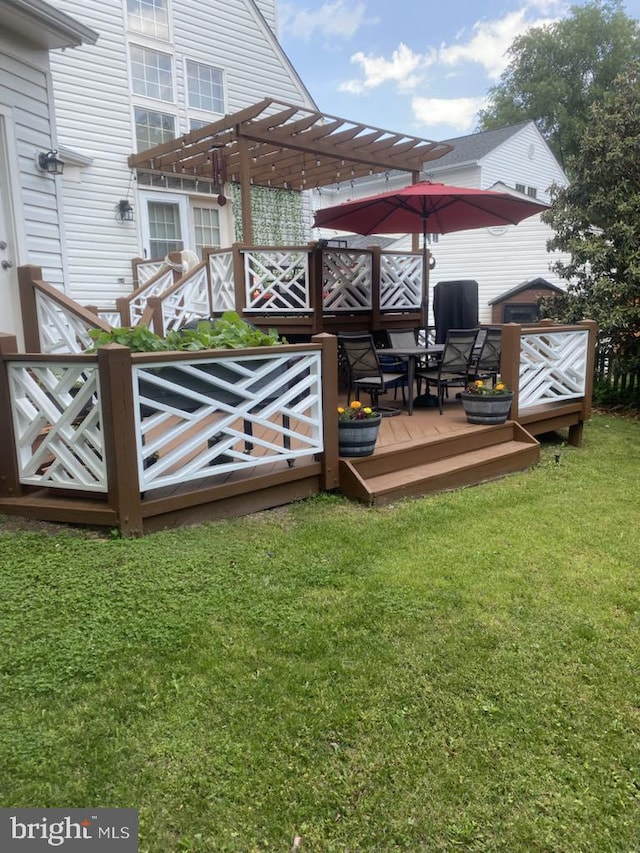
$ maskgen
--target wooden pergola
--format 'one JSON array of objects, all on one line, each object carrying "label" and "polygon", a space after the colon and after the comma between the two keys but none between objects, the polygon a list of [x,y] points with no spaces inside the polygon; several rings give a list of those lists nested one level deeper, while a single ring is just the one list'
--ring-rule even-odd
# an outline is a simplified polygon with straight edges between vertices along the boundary
[{"label": "wooden pergola", "polygon": [[418,181],[425,162],[437,159],[450,151],[453,146],[365,125],[272,99],[265,99],[252,106],[184,135],[129,157],[127,162],[131,168],[156,174],[206,180],[221,187],[228,181],[239,183],[241,191],[244,242],[253,242],[250,199],[250,185],[301,191],[348,182],[365,176],[396,170],[410,172],[414,183]]}]

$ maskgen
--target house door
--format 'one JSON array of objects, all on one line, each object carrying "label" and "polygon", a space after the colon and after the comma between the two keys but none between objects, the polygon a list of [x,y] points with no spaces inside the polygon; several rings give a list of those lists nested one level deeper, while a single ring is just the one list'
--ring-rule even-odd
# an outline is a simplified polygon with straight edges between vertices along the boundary
[{"label": "house door", "polygon": [[160,259],[165,257],[169,252],[182,250],[188,247],[186,239],[188,235],[188,205],[186,197],[164,193],[141,193],[141,225],[143,245],[145,257],[149,259]]},{"label": "house door", "polygon": [[17,174],[18,161],[9,131],[13,126],[10,113],[0,105],[0,332],[17,335],[19,346],[23,349],[23,339],[18,284],[17,268],[19,263],[18,252],[18,235],[21,231],[21,222],[18,217],[20,208],[16,198],[17,189],[11,178]]},{"label": "house door", "polygon": [[144,255],[148,259],[162,259],[171,251],[191,250],[200,258],[203,247],[217,247],[230,244],[223,241],[228,239],[230,213],[220,216],[221,209],[216,201],[201,197],[189,197],[185,195],[155,192],[140,193],[141,219],[141,227]]}]

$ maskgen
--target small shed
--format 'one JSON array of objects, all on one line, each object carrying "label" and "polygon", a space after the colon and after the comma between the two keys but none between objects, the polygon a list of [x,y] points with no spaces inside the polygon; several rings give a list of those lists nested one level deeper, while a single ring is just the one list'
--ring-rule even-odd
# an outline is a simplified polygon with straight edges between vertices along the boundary
[{"label": "small shed", "polygon": [[491,306],[492,314],[491,323],[530,323],[535,322],[539,319],[538,312],[538,302],[540,298],[563,292],[561,288],[541,277],[524,282],[510,289],[487,303]]}]

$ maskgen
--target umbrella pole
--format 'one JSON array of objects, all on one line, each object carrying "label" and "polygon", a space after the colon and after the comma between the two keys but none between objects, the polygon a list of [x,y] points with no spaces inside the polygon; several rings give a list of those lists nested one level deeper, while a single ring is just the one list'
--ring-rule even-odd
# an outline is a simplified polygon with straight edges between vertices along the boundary
[{"label": "umbrella pole", "polygon": [[429,326],[429,272],[428,263],[427,238],[427,215],[422,218],[423,230],[423,257],[422,280],[423,306],[425,329],[425,341],[428,346]]}]

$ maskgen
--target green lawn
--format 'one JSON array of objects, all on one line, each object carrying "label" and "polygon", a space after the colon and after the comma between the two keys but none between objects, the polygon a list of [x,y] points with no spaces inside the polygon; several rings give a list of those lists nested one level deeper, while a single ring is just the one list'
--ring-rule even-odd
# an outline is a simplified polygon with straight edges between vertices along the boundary
[{"label": "green lawn", "polygon": [[248,518],[124,541],[75,533],[1,532],[0,539],[0,806],[126,806],[140,809],[141,853],[236,851],[495,851],[535,853],[629,853],[640,850],[640,423],[595,414],[580,449],[549,443],[536,470],[490,484],[373,511],[331,496]]}]

